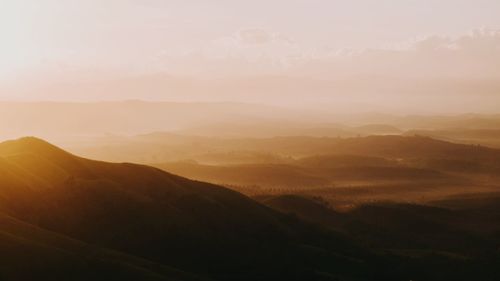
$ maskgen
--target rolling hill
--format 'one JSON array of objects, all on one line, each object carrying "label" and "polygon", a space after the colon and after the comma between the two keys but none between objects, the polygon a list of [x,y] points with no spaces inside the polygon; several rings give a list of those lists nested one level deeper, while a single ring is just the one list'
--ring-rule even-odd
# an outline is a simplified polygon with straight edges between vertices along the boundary
[{"label": "rolling hill", "polygon": [[[31,137],[0,143],[0,259],[0,280],[32,280],[51,277],[60,280],[259,280],[440,280],[444,279],[467,280],[474,276],[490,276],[494,281],[498,274],[494,265],[498,261],[496,211],[491,213],[491,203],[488,210],[452,210],[445,208],[446,202],[437,202],[435,207],[398,204],[364,204],[346,213],[331,210],[328,204],[295,195],[260,197],[257,201],[220,186],[186,179],[149,166],[126,163],[110,163],[90,160],[73,155],[40,139]],[[393,161],[371,157],[343,156],[328,158],[332,161],[322,168],[343,168],[367,162],[380,164],[382,168],[393,167]],[[496,153],[485,153],[480,147],[477,159],[493,159]],[[393,151],[382,146],[374,154],[395,155]],[[313,165],[322,163],[315,158],[298,162]],[[437,141],[439,150],[450,151],[450,146]],[[469,147],[451,145],[453,151]],[[424,139],[424,143],[437,144],[432,140]],[[428,148],[419,151],[436,151]]]},{"label": "rolling hill", "polygon": [[311,174],[299,167],[289,165],[271,164],[226,165],[203,165],[195,163],[183,162],[173,162],[175,163],[151,164],[156,167],[179,175],[198,180],[221,184],[236,185],[256,185],[264,187],[286,187],[288,188],[314,186],[324,186],[330,184],[327,179]]},{"label": "rolling hill", "polygon": [[[93,161],[75,156],[39,139],[33,138],[24,138],[0,144],[0,156],[2,160],[0,188],[0,211],[11,217],[31,225],[102,248],[109,248],[199,275],[221,280],[284,280],[300,280],[318,277],[317,271],[325,272],[334,277],[349,268],[365,268],[359,272],[370,273],[369,267],[353,261],[372,257],[369,251],[363,250],[350,243],[346,237],[294,219],[262,205],[238,193],[215,185],[188,180],[147,166],[124,163],[119,164]],[[326,255],[318,255],[312,248],[320,248]]]},{"label": "rolling hill", "polygon": [[[386,158],[395,160],[413,158],[431,158],[481,160],[489,161],[498,159],[500,150],[482,146],[467,144],[461,144],[419,136],[384,135],[348,138],[295,136],[266,138],[228,138],[202,137],[160,133],[148,135],[91,142],[83,146],[67,146],[73,150],[94,157],[105,160],[116,159],[122,161],[131,161],[143,163],[155,163],[194,160],[202,164],[215,164],[214,157],[207,159],[205,155],[226,155],[226,159],[220,162],[225,164],[278,163],[286,163],[292,158],[301,158],[317,156],[339,156],[346,155],[366,157]],[[242,160],[241,155],[253,155]]]},{"label": "rolling hill", "polygon": [[190,280],[195,281],[210,280],[207,278],[203,278],[174,269],[170,267],[142,259],[125,253],[91,245],[57,233],[51,232],[4,214],[0,214],[0,280],[38,280],[47,278],[59,280],[147,280],[155,281],[179,280]]},{"label": "rolling hill", "polygon": [[[432,205],[420,205],[389,202],[363,205],[347,212],[337,212],[316,198],[291,195],[263,196],[257,199],[267,206],[312,222],[317,223],[344,233],[359,243],[395,256],[410,263],[404,270],[411,273],[413,280],[466,280],[470,278],[481,280],[497,280],[500,276],[497,265],[500,258],[498,249],[500,225],[499,221],[500,209],[498,192],[484,196],[456,196],[436,202]],[[400,267],[395,267],[393,271],[399,271]]]}]

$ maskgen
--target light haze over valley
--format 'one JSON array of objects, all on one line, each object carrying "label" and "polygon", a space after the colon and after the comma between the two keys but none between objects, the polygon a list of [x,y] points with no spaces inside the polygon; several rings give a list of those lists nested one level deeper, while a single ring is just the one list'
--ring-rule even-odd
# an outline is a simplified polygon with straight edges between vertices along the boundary
[{"label": "light haze over valley", "polygon": [[379,0],[274,0],[270,1],[126,0],[0,0],[0,281],[37,280],[90,280],[265,281],[269,280],[382,281],[500,280],[500,23],[500,1],[485,0]]}]

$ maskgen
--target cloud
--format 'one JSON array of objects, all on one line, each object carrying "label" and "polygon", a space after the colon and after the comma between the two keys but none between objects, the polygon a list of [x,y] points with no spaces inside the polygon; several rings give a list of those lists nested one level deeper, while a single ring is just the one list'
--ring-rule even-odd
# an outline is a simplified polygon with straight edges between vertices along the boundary
[{"label": "cloud", "polygon": [[358,50],[348,49],[335,50],[327,48],[308,48],[282,34],[261,29],[244,29],[227,36],[218,38],[199,48],[186,51],[181,55],[169,54],[158,59],[167,65],[166,71],[173,75],[177,72],[188,75],[192,74],[209,76],[260,75],[270,74],[314,77],[321,79],[337,79],[356,76],[374,76],[435,79],[433,78],[469,78],[500,79],[500,31],[488,29],[475,30],[467,34],[454,38],[443,36],[430,36],[402,44],[392,45],[397,47]]},{"label": "cloud", "polygon": [[[164,73],[175,76],[191,76],[205,79],[225,77],[275,75],[301,77],[329,80],[349,79],[353,77],[385,77],[421,79],[473,79],[500,80],[500,30],[488,29],[480,29],[455,37],[435,35],[371,49],[335,49],[295,40],[279,32],[258,28],[239,30],[231,34],[213,39],[203,44],[186,46],[172,44],[162,51],[144,57],[145,51],[137,50],[141,56],[129,58],[117,50],[116,58],[128,58],[116,63],[112,71],[119,71],[120,67],[144,73]],[[71,64],[71,54],[60,59],[69,68],[82,68],[82,66]],[[87,65],[85,66],[104,69],[98,60],[89,60],[97,65]],[[49,65],[61,65],[61,63],[53,63]]]},{"label": "cloud", "polygon": [[262,29],[245,29],[247,30],[242,30],[238,32],[235,36],[240,42],[244,44],[255,45],[265,44],[277,39],[277,36],[266,31]]},{"label": "cloud", "polygon": [[200,47],[187,50],[179,47],[175,53],[174,48],[170,47],[168,52],[164,52],[158,56],[157,61],[161,63],[165,66],[164,70],[171,74],[213,76],[266,74],[275,73],[281,73],[295,64],[295,61],[301,59],[303,55],[303,50],[298,44],[286,36],[276,32],[273,32],[262,29],[242,29],[232,34],[214,39]]},{"label": "cloud", "polygon": [[[392,48],[385,48],[358,50],[309,49],[274,32],[239,32],[213,40],[199,49],[183,50],[178,53],[164,53],[156,59],[157,65],[151,75],[131,75],[123,78],[123,73],[98,73],[93,67],[86,72],[72,71],[68,65],[52,75],[52,79],[47,78],[47,72],[28,83],[17,83],[10,88],[3,87],[3,92],[12,92],[18,97],[47,97],[49,92],[53,99],[84,98],[90,100],[102,97],[120,99],[127,98],[187,101],[191,100],[260,102],[301,107],[308,104],[338,111],[388,110],[404,114],[428,112],[496,112],[500,98],[500,32],[492,30],[479,30],[454,38],[443,36],[429,36]],[[370,104],[363,107],[353,107],[353,102]]]},{"label": "cloud", "polygon": [[209,53],[206,55],[217,54],[224,51],[229,56],[233,57],[252,58],[265,56],[271,59],[281,57],[300,52],[300,47],[294,41],[279,33],[267,31],[263,29],[245,29],[237,31],[233,34],[213,40],[208,44],[202,48],[202,52]]},{"label": "cloud", "polygon": [[324,55],[302,61],[289,71],[300,74],[327,79],[354,76],[374,76],[428,79],[454,78],[467,79],[500,79],[500,70],[498,66],[500,62],[500,31],[496,30],[482,29],[454,38],[442,36],[431,36],[407,43],[405,47],[369,49],[361,50],[345,50],[332,52],[328,55]]}]

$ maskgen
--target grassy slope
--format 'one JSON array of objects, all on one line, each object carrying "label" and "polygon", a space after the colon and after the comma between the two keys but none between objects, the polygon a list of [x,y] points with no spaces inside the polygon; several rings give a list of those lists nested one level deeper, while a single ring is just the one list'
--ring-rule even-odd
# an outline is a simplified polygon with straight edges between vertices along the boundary
[{"label": "grassy slope", "polygon": [[[319,271],[336,274],[350,268],[350,274],[367,271],[364,265],[353,261],[362,258],[369,258],[369,253],[348,242],[346,238],[326,230],[297,221],[258,203],[240,194],[215,185],[192,181],[146,166],[130,164],[117,164],[93,161],[74,156],[39,139],[26,138],[0,144],[0,155],[3,159],[5,173],[10,173],[10,180],[0,181],[0,196],[4,203],[15,202],[0,207],[6,213],[16,218],[97,246],[115,249],[199,274],[225,280],[274,280],[281,278],[300,280],[317,276]],[[19,185],[18,192],[11,192],[12,183]],[[312,249],[321,249],[322,256]]]},{"label": "grassy slope", "polygon": [[0,256],[0,280],[38,280],[49,277],[54,280],[205,280],[189,274],[155,263],[119,252],[93,246],[82,242],[26,223],[5,214],[0,214],[0,246],[2,250]]}]

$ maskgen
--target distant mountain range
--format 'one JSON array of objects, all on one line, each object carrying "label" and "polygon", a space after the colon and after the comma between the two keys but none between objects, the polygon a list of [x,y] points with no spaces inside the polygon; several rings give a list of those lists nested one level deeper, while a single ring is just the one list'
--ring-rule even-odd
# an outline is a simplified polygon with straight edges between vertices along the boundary
[{"label": "distant mountain range", "polygon": [[250,103],[198,103],[131,101],[90,102],[0,102],[0,137],[5,139],[33,134],[55,140],[59,143],[70,140],[77,141],[87,138],[111,136],[131,136],[148,134],[152,132],[165,132],[186,135],[232,138],[295,136],[330,137],[351,137],[373,135],[391,135],[400,134],[410,130],[478,129],[489,130],[500,130],[500,116],[496,115],[466,114],[445,116],[421,115],[400,115],[359,113],[350,115],[328,110],[298,109]]}]

